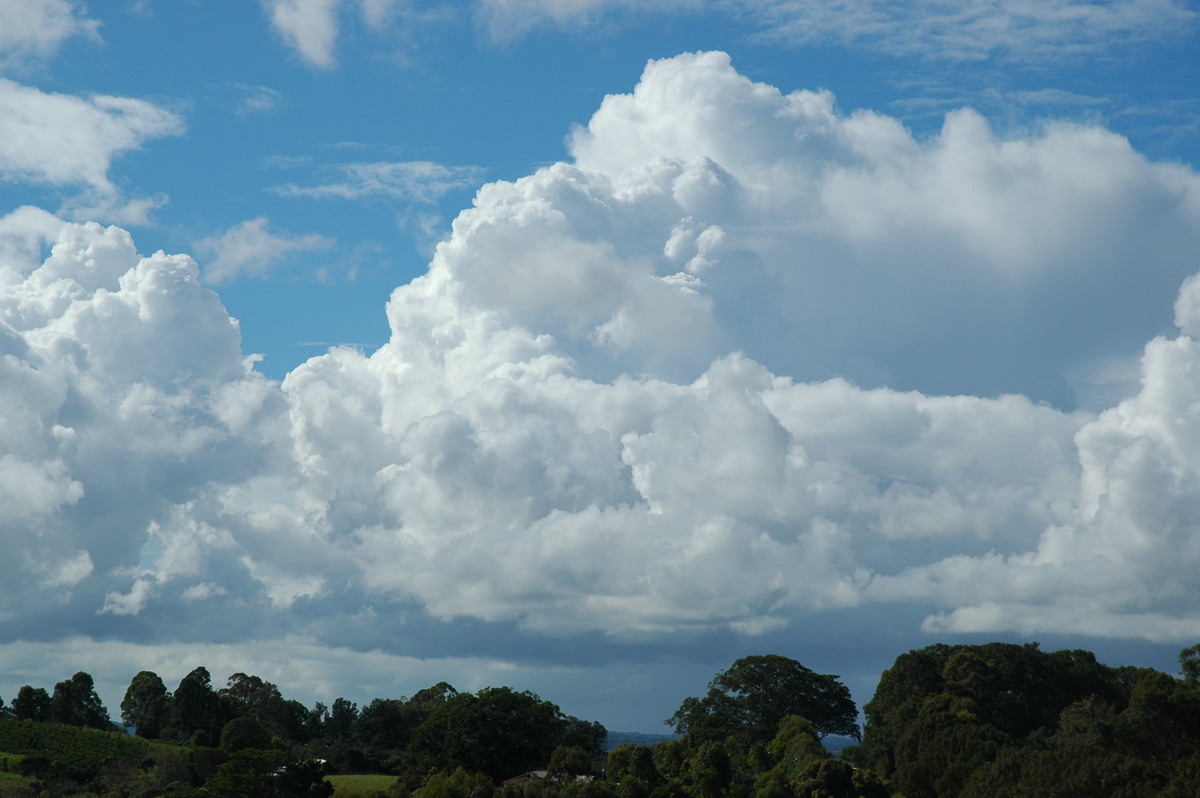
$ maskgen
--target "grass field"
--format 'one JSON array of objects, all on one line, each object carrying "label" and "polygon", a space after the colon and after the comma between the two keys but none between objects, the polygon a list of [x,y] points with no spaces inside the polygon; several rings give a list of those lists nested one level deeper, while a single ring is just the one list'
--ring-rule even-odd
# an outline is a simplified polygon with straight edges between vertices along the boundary
[{"label": "grass field", "polygon": [[359,775],[349,774],[347,775],[331,775],[326,778],[335,788],[334,798],[367,798],[371,796],[381,796],[397,782],[397,776],[374,774],[365,774]]},{"label": "grass field", "polygon": [[11,795],[29,795],[28,789],[34,780],[9,773],[0,773],[0,798],[4,798]]}]

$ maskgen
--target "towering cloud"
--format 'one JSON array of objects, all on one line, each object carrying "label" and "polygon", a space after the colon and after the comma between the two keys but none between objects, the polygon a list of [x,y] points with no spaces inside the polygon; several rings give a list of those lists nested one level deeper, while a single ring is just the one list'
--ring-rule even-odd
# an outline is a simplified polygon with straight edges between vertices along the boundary
[{"label": "towering cloud", "polygon": [[[805,615],[861,605],[917,605],[934,629],[1078,631],[1086,609],[1091,633],[1161,638],[1194,637],[1195,505],[1200,495],[1192,403],[1198,394],[1197,293],[1193,253],[1200,250],[1200,177],[1185,167],[1150,163],[1109,131],[1056,124],[1023,136],[1000,136],[971,110],[951,114],[938,137],[919,142],[895,120],[868,112],[842,113],[829,93],[784,93],[740,76],[721,53],[652,61],[632,94],[609,97],[570,141],[572,161],[482,188],[420,277],[396,289],[386,308],[392,338],[372,354],[342,347],[307,361],[276,386],[255,373],[241,354],[237,328],[186,256],[139,256],[122,230],[64,223],[30,209],[0,220],[8,267],[0,281],[5,413],[0,509],[17,555],[5,560],[5,605],[33,590],[65,630],[101,623],[135,638],[187,637],[236,606],[251,637],[286,631],[348,639],[380,610],[418,608],[438,618],[512,622],[534,631],[624,634],[722,628],[753,635]],[[1142,387],[1103,413],[1074,409],[1069,375],[1145,343]],[[1176,295],[1177,338],[1155,337],[1154,306],[1165,323]]]}]

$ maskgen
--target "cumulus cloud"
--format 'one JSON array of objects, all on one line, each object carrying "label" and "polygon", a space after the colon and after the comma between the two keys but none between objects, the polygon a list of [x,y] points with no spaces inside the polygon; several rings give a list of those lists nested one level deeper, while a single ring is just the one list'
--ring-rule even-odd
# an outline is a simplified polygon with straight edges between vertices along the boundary
[{"label": "cumulus cloud", "polygon": [[[1152,163],[1105,129],[1053,124],[1022,136],[1001,137],[974,111],[951,113],[938,136],[919,142],[894,119],[868,112],[843,113],[828,92],[783,92],[740,76],[723,53],[651,61],[632,93],[610,96],[570,140],[572,161],[483,186],[436,251],[425,274],[394,291],[386,308],[391,340],[373,353],[337,347],[270,384],[243,361],[236,327],[187,256],[140,256],[123,230],[64,223],[30,209],[0,220],[0,252],[14,253],[0,286],[3,355],[0,490],[25,495],[24,504],[0,503],[16,554],[0,564],[0,609],[41,590],[67,633],[109,623],[156,641],[202,630],[223,639],[301,633],[345,646],[421,616],[503,623],[554,635],[594,630],[618,637],[718,629],[762,635],[809,615],[869,606],[917,608],[930,630],[1037,630],[1170,639],[1194,637],[1200,434],[1191,407],[1200,391],[1194,253],[1200,250],[1200,179],[1189,167]],[[1074,409],[1066,368],[1124,352],[1145,345],[1138,391],[1110,408]],[[254,219],[240,231],[273,251],[289,246]],[[1174,301],[1180,336],[1155,337]],[[1046,385],[1062,390],[1067,401],[1044,402]],[[236,608],[244,629],[216,621]]]},{"label": "cumulus cloud", "polygon": [[[5,247],[0,292],[0,402],[4,408],[0,436],[0,492],[4,493],[2,520],[8,554],[1,566],[0,611],[6,614],[44,591],[46,601],[88,604],[108,591],[130,593],[125,603],[109,602],[110,610],[132,610],[149,594],[128,591],[126,575],[170,507],[189,500],[208,480],[236,480],[255,460],[256,443],[266,429],[253,421],[275,397],[267,382],[243,363],[237,326],[214,295],[199,286],[195,262],[184,256],[138,256],[129,234],[117,228],[65,223],[41,212],[24,209],[0,219],[0,230],[27,229],[22,246]],[[10,636],[32,619],[23,615],[10,625]],[[33,253],[52,243],[48,254],[33,261]]]},{"label": "cumulus cloud", "polygon": [[229,282],[240,277],[264,277],[282,260],[296,253],[326,250],[333,246],[334,241],[317,233],[298,236],[285,233],[274,234],[269,231],[269,220],[265,217],[257,217],[230,228],[220,235],[203,239],[197,242],[197,249],[211,258],[204,269],[204,276],[209,283],[220,284]]},{"label": "cumulus cloud", "polygon": [[332,181],[306,187],[290,183],[275,187],[274,191],[286,197],[355,199],[382,196],[413,202],[432,202],[451,191],[464,189],[478,185],[483,169],[473,166],[450,166],[424,161],[409,162],[361,162],[329,165],[323,170],[333,175]]},{"label": "cumulus cloud", "polygon": [[44,92],[0,77],[0,176],[9,181],[56,187],[81,187],[82,193],[69,199],[65,207],[87,217],[134,223],[144,222],[146,212],[161,203],[162,199],[125,199],[108,175],[113,161],[120,154],[140,148],[146,140],[183,133],[183,120],[171,111],[134,98],[99,95],[88,98]]},{"label": "cumulus cloud", "polygon": [[0,72],[27,66],[31,63],[53,56],[64,41],[76,35],[98,38],[99,22],[87,17],[80,4],[65,0],[4,0],[0,5]]}]

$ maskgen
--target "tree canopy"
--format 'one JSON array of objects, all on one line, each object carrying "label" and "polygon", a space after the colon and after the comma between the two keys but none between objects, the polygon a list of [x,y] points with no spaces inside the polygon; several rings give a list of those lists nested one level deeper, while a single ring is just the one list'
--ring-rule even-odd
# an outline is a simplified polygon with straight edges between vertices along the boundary
[{"label": "tree canopy", "polygon": [[741,658],[715,676],[705,697],[685,699],[676,713],[667,721],[680,734],[706,741],[718,741],[729,737],[749,742],[765,743],[775,737],[780,721],[791,715],[801,716],[811,723],[821,738],[831,734],[844,735],[858,739],[857,708],[847,688],[835,676],[816,673],[795,660],[777,655],[760,655]]}]

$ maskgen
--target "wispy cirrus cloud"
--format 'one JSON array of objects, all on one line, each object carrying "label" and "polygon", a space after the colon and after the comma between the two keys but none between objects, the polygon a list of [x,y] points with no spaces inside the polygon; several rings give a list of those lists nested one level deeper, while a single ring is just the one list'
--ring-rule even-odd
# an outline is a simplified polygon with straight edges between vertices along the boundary
[{"label": "wispy cirrus cloud", "polygon": [[730,15],[751,22],[761,38],[789,45],[835,44],[897,55],[922,55],[933,59],[974,60],[994,56],[1007,60],[1051,60],[1106,51],[1116,46],[1165,40],[1197,25],[1197,13],[1181,0],[999,0],[981,3],[970,0],[724,0],[704,6],[694,2],[671,3],[634,0],[477,0],[477,9],[494,38],[511,39],[541,26],[576,27],[598,24],[615,12],[661,13],[704,12]]},{"label": "wispy cirrus cloud", "polygon": [[476,166],[450,166],[428,161],[409,161],[405,162],[359,162],[329,165],[320,170],[331,178],[325,182],[307,186],[290,183],[274,187],[274,191],[286,197],[357,199],[372,197],[387,197],[413,202],[431,202],[452,191],[470,188],[480,184],[484,170]]},{"label": "wispy cirrus cloud", "polygon": [[973,60],[993,56],[1008,60],[1053,60],[1102,52],[1124,45],[1152,42],[1173,38],[1180,30],[1196,26],[1198,14],[1179,0],[1000,0],[983,3],[959,0],[770,0],[763,2],[731,0],[724,5],[758,22],[764,37],[796,45],[835,43],[898,55],[923,55],[932,59]]},{"label": "wispy cirrus cloud", "polygon": [[270,232],[268,217],[258,217],[233,226],[220,235],[199,240],[196,245],[199,252],[210,257],[203,271],[207,282],[214,284],[228,283],[240,277],[263,278],[282,261],[293,254],[325,250],[335,245],[333,240],[318,234],[297,235]]},{"label": "wispy cirrus cloud", "polygon": [[284,97],[279,91],[263,85],[237,83],[231,86],[237,96],[235,112],[238,116],[244,117],[258,114],[274,112],[284,105]]}]

